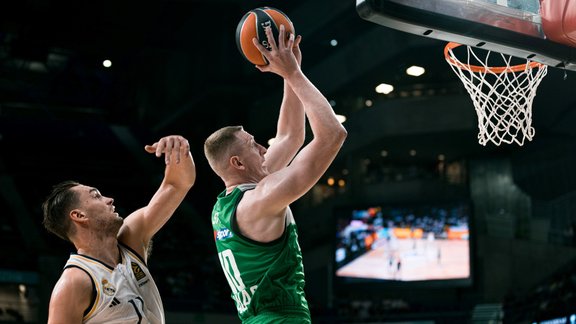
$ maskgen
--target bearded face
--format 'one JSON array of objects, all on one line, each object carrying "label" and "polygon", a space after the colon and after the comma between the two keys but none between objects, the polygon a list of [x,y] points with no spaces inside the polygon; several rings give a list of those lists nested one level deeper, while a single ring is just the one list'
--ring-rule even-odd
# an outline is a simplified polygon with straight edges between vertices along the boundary
[{"label": "bearded face", "polygon": [[81,185],[74,188],[77,191],[79,204],[78,208],[89,220],[88,226],[90,226],[96,231],[100,232],[105,235],[108,234],[112,234],[116,235],[123,223],[123,220],[115,210],[115,206],[113,204],[114,200],[111,198],[100,195],[102,194],[95,188]]}]

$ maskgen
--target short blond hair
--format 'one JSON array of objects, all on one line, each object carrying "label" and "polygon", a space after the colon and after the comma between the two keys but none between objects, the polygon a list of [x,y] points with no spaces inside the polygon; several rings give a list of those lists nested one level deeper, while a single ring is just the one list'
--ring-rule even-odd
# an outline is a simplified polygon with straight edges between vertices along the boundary
[{"label": "short blond hair", "polygon": [[209,164],[216,173],[220,175],[220,172],[225,162],[227,163],[229,157],[233,146],[238,140],[237,133],[243,130],[243,126],[228,126],[221,128],[210,135],[206,140],[204,144],[204,153]]}]

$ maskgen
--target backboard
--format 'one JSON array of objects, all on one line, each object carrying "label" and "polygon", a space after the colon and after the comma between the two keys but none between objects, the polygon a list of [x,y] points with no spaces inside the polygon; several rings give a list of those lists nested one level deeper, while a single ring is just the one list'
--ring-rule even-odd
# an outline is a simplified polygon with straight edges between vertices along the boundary
[{"label": "backboard", "polygon": [[[555,67],[576,71],[576,41],[569,37],[563,44],[562,37],[551,37],[554,31],[567,30],[565,25],[560,26],[563,20],[573,26],[571,15],[562,15],[561,10],[576,12],[576,2],[570,4],[571,0],[356,0],[357,13],[364,19],[391,28],[426,37],[468,45],[531,60]],[[541,3],[547,3],[546,17],[542,17]],[[558,20],[550,22],[549,16],[559,16]],[[550,10],[550,6],[559,6],[556,11]],[[576,25],[571,35],[576,34]]]}]

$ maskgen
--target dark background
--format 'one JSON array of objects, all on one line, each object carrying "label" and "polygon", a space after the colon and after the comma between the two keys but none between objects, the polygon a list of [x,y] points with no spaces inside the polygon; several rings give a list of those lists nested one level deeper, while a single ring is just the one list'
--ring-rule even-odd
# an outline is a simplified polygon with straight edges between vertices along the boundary
[{"label": "dark background", "polygon": [[[303,71],[332,102],[335,112],[346,116],[349,136],[336,161],[316,187],[293,206],[299,228],[307,278],[307,291],[315,322],[417,321],[462,322],[505,316],[508,322],[530,321],[574,312],[574,274],[576,207],[576,127],[576,74],[552,68],[540,85],[533,109],[536,139],[524,145],[481,146],[477,142],[477,118],[468,94],[442,57],[444,42],[400,32],[362,20],[356,13],[354,1],[270,1],[264,4],[282,9],[292,19],[297,33],[302,35]],[[124,215],[147,203],[162,178],[162,161],[146,154],[142,147],[170,133],[188,137],[197,166],[198,180],[176,215],[155,238],[150,265],[163,296],[170,323],[223,322],[235,317],[228,286],[217,263],[209,220],[213,201],[224,186],[208,167],[202,151],[203,140],[213,131],[224,125],[241,124],[263,144],[274,135],[282,85],[279,76],[261,73],[239,55],[234,38],[237,22],[250,9],[264,5],[261,1],[216,0],[110,1],[87,2],[46,0],[4,1],[0,8],[0,267],[1,296],[0,321],[45,321],[49,294],[72,247],[43,230],[40,204],[54,183],[70,179],[98,187],[104,195],[114,197],[118,211]],[[406,290],[390,288],[375,292],[346,291],[332,285],[332,210],[338,206],[383,203],[406,204],[466,199],[473,202],[473,285],[468,287]],[[12,302],[14,286],[26,283],[25,303]],[[382,82],[393,84],[396,90],[390,95],[375,94],[374,87]],[[416,79],[403,72],[411,65],[426,67],[426,74]],[[328,177],[346,181],[342,188],[326,185]],[[111,69],[102,67],[103,58],[112,60]],[[213,314],[224,314],[226,319],[214,319]]]}]

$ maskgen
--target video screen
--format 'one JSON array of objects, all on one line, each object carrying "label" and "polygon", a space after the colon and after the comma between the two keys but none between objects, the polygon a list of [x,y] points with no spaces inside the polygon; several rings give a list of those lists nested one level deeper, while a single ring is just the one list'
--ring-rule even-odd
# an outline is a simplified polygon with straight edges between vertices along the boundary
[{"label": "video screen", "polygon": [[402,206],[376,206],[356,209],[344,208],[336,210],[335,278],[388,280],[406,282],[463,279],[471,279],[469,220],[471,207],[466,203],[452,203]]}]

